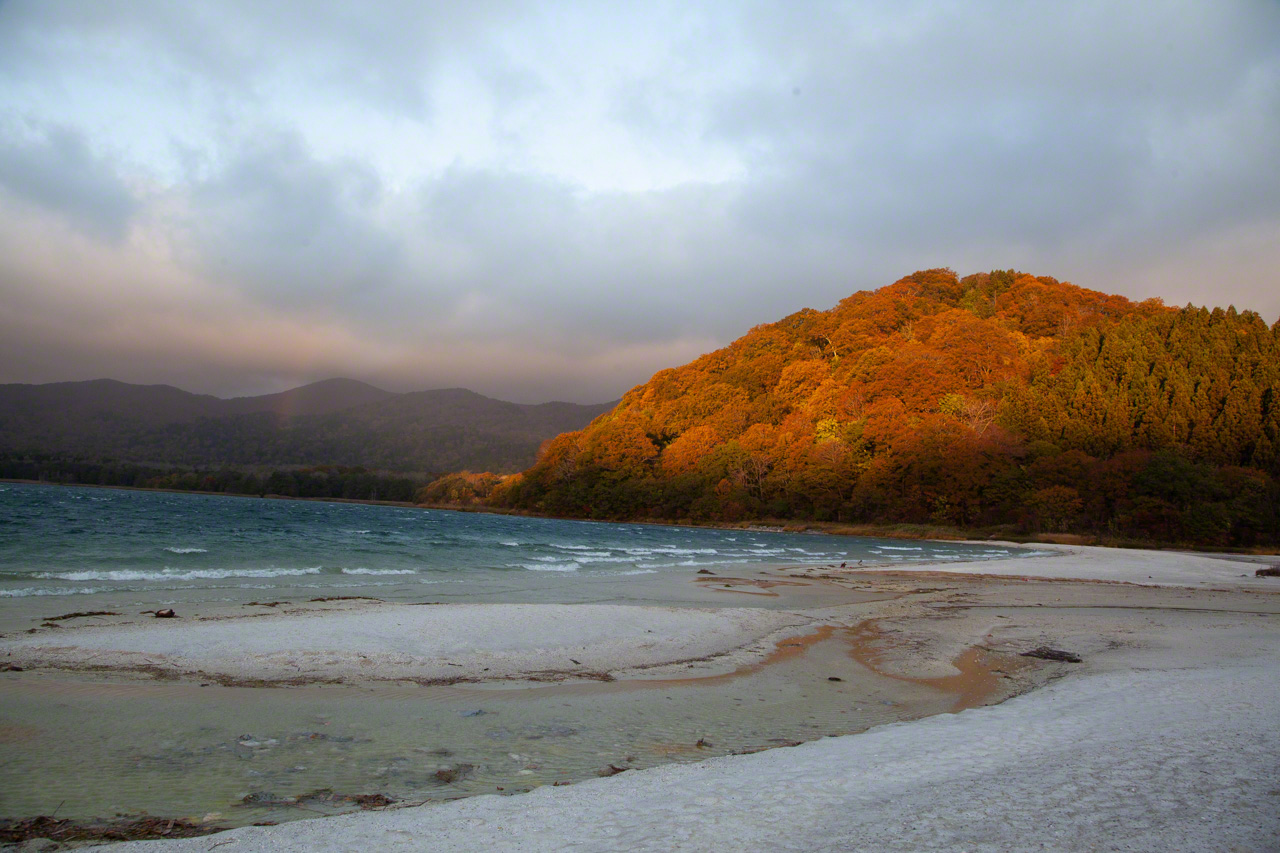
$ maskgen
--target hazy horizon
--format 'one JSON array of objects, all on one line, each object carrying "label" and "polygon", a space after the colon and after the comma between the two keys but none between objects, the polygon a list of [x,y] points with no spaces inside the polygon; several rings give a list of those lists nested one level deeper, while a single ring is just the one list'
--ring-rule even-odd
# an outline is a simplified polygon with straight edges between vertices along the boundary
[{"label": "hazy horizon", "polygon": [[[357,382],[378,390],[398,395],[460,390],[481,393],[461,386],[418,388],[399,390],[384,387],[376,383],[342,376],[332,376],[300,383],[284,388],[279,391],[267,391],[259,393],[222,395],[209,392],[198,391],[164,382],[130,382],[107,376],[95,376],[87,379],[53,380],[46,382],[0,382],[0,386],[8,384],[21,385],[47,385],[92,383],[101,381],[118,382],[130,385],[172,387],[192,394],[206,395],[225,400],[269,396],[333,382]],[[599,405],[616,401],[621,395],[617,397],[589,402],[585,405]],[[554,399],[531,401],[534,404],[577,402]],[[523,402],[529,405],[529,401],[510,401],[493,398],[506,402]]]},{"label": "hazy horizon", "polygon": [[844,297],[935,266],[966,273],[1012,268],[1131,298],[1255,310],[1271,324],[1280,314],[1280,188],[1280,5],[1273,2],[1077,3],[1015,7],[992,3],[661,3],[626,9],[591,4],[340,2],[99,3],[9,0],[0,11],[0,384],[116,379],[230,397],[277,392],[327,378],[348,377],[396,392],[458,387],[512,402],[600,402],[801,308],[829,309]]}]

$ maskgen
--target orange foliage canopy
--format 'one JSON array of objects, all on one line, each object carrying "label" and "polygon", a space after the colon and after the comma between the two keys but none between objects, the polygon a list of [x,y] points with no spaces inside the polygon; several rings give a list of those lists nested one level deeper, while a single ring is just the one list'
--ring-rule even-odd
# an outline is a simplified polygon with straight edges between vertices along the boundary
[{"label": "orange foliage canopy", "polygon": [[[960,277],[944,269],[918,272],[880,290],[853,294],[829,311],[802,310],[778,322],[757,326],[732,344],[683,366],[661,371],[584,430],[550,441],[537,465],[500,493],[505,503],[552,513],[606,517],[731,517],[735,514],[971,523],[1032,518],[1067,526],[1090,514],[1110,524],[1149,484],[1147,463],[1128,459],[1119,469],[1107,462],[1124,454],[1174,452],[1192,464],[1245,467],[1280,474],[1280,326],[1270,328],[1253,312],[1167,308],[1157,300],[1138,303],[1050,279],[1005,270]],[[1085,500],[1088,482],[1045,479],[1053,466],[1039,462],[1065,452],[1078,452],[1096,479],[1129,484],[1111,489],[1106,508]],[[1143,507],[1123,517],[1166,525],[1170,512]],[[1231,481],[1250,494],[1259,480],[1237,477]],[[1161,467],[1159,477],[1174,477],[1177,465]],[[1176,505],[1175,490],[1155,500]],[[1228,522],[1208,521],[1214,531]]]}]

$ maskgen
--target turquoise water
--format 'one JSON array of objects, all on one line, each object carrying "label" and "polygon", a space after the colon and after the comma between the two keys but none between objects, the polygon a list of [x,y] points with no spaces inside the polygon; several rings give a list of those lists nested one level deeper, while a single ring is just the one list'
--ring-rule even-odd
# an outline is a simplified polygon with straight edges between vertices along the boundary
[{"label": "turquoise water", "polygon": [[0,598],[130,592],[231,591],[316,590],[338,594],[351,589],[385,588],[389,597],[444,596],[452,600],[575,601],[595,582],[647,575],[685,577],[700,568],[720,570],[769,564],[892,563],[907,560],[974,560],[1012,556],[1016,552],[1002,547],[768,532],[567,521],[393,507],[22,484],[0,484]]},{"label": "turquoise water", "polygon": [[[182,681],[150,681],[126,674],[32,670],[0,674],[0,815],[82,817],[129,813],[202,818],[228,825],[313,816],[330,805],[261,805],[328,789],[344,795],[382,793],[410,802],[523,791],[540,785],[593,778],[611,767],[646,767],[858,731],[874,725],[947,711],[956,699],[951,694],[879,675],[855,661],[846,632],[834,634],[788,659],[738,676],[555,684],[309,686],[267,689]],[[283,598],[304,606],[313,597],[358,594],[394,601],[597,602],[804,609],[892,596],[808,580],[776,588],[777,598],[695,582],[697,569],[744,576],[777,564],[889,564],[911,560],[996,559],[1023,552],[997,547],[735,530],[591,523],[371,506],[0,483],[0,630],[58,638],[101,623],[96,615],[58,611],[103,611],[125,623],[162,604],[193,620],[275,612],[244,607]]]}]

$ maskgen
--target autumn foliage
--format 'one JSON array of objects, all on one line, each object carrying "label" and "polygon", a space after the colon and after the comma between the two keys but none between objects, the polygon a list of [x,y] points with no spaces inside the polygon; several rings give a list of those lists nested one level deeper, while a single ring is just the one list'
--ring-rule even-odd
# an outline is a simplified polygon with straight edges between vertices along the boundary
[{"label": "autumn foliage", "polygon": [[1157,300],[1138,303],[1049,279],[1005,270],[959,278],[948,269],[916,273],[878,291],[856,293],[829,311],[803,310],[778,322],[757,327],[730,345],[677,369],[662,370],[582,431],[559,436],[544,445],[535,467],[496,486],[490,502],[553,514],[586,517],[721,520],[767,517],[872,522],[1014,525],[1026,530],[1083,531],[1217,545],[1280,541],[1280,328],[1249,311],[1167,307]]}]

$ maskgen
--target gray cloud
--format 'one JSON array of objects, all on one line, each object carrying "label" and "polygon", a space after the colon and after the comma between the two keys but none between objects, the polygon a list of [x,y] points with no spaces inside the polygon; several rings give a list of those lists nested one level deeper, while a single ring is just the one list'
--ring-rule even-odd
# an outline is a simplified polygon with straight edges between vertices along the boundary
[{"label": "gray cloud", "polygon": [[118,241],[126,235],[131,219],[140,207],[132,192],[106,159],[95,156],[90,150],[82,133],[72,128],[46,125],[31,133],[20,135],[18,128],[12,127],[0,137],[0,186],[29,202],[63,215],[80,229],[107,240]]},{"label": "gray cloud", "polygon": [[324,304],[342,310],[385,296],[384,291],[400,265],[400,249],[394,234],[387,233],[373,218],[383,192],[378,176],[356,161],[325,164],[315,161],[297,136],[286,133],[255,140],[238,151],[224,172],[192,186],[187,226],[198,256],[192,261],[222,280],[276,308],[300,308]]},{"label": "gray cloud", "polygon": [[[108,250],[39,254],[32,247],[65,239],[54,227],[31,222],[0,267],[14,295],[0,301],[0,335],[39,314],[0,381],[41,377],[83,362],[140,380],[180,368],[193,388],[227,389],[239,374],[275,383],[344,372],[403,388],[463,384],[510,398],[598,399],[802,306],[826,308],[856,289],[878,287],[918,268],[948,265],[962,272],[1011,266],[1130,296],[1254,307],[1272,321],[1280,312],[1280,174],[1273,162],[1280,131],[1280,7],[1270,1],[1003,5],[996,3],[678,3],[637,14],[583,6],[388,2],[358,11],[343,3],[53,3],[0,5],[0,95],[15,106],[0,138],[0,184],[10,197],[55,213]],[[171,292],[162,321],[185,332],[160,348],[123,351],[117,337],[84,339],[74,351],[58,341],[76,328],[61,284],[85,273],[114,266],[115,318]],[[259,318],[253,334],[236,334],[237,311]],[[21,209],[0,203],[0,223],[19,221]],[[129,284],[150,269],[149,290]]]}]

